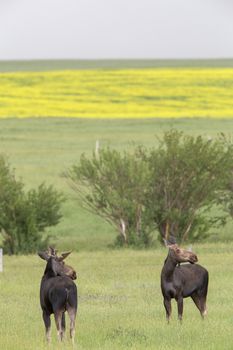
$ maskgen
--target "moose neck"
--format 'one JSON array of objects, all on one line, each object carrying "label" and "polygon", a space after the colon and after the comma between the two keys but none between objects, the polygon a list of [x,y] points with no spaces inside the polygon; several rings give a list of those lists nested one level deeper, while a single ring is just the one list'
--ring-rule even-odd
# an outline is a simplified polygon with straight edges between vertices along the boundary
[{"label": "moose neck", "polygon": [[164,265],[162,271],[162,278],[166,279],[167,280],[171,280],[175,269],[177,264],[177,261],[173,258],[171,256],[169,252],[168,255],[164,263]]}]

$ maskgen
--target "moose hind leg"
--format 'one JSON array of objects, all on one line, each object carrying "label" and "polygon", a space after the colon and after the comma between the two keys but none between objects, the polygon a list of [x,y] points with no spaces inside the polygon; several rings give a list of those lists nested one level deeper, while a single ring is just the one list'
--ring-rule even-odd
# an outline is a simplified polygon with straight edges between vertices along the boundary
[{"label": "moose hind leg", "polygon": [[65,322],[65,312],[63,312],[61,321],[61,325],[63,337],[65,336],[66,325]]},{"label": "moose hind leg", "polygon": [[200,296],[196,293],[195,293],[192,295],[191,296],[195,304],[199,310],[203,319],[205,318],[203,317],[207,315],[206,299],[206,296]]},{"label": "moose hind leg", "polygon": [[204,319],[205,316],[207,316],[207,309],[206,302],[206,298],[205,296],[201,296],[199,300],[200,306],[200,312],[203,319]]},{"label": "moose hind leg", "polygon": [[76,313],[76,309],[71,307],[68,307],[67,310],[70,320],[70,337],[72,341],[73,345],[74,344],[75,330],[75,325]]},{"label": "moose hind leg", "polygon": [[47,342],[50,343],[51,339],[51,323],[50,314],[49,314],[44,311],[43,312],[43,318],[45,326],[46,336]]},{"label": "moose hind leg", "polygon": [[62,320],[63,312],[59,310],[54,312],[55,321],[57,330],[58,340],[61,341],[63,340],[63,335],[64,337],[62,326]]}]

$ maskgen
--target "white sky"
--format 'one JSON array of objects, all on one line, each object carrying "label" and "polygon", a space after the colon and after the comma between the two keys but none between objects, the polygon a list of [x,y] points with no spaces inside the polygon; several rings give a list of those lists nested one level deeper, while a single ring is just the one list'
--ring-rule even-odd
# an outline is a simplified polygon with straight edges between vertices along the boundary
[{"label": "white sky", "polygon": [[75,58],[79,59],[112,58],[227,58],[233,57],[233,0],[0,0],[0,59],[18,59]]}]

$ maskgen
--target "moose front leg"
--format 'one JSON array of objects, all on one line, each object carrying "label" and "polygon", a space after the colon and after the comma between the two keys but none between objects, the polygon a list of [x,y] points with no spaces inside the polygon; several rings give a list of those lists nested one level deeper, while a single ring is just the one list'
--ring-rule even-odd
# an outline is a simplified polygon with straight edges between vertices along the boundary
[{"label": "moose front leg", "polygon": [[168,298],[164,298],[164,305],[166,312],[166,318],[168,323],[169,323],[171,314],[171,301],[170,297],[168,300]]},{"label": "moose front leg", "polygon": [[177,298],[178,315],[178,317],[179,321],[180,319],[180,322],[182,322],[183,308],[183,297],[181,296]]},{"label": "moose front leg", "polygon": [[51,339],[51,323],[50,314],[49,314],[45,311],[43,311],[43,318],[45,326],[46,336],[47,342],[50,343]]}]

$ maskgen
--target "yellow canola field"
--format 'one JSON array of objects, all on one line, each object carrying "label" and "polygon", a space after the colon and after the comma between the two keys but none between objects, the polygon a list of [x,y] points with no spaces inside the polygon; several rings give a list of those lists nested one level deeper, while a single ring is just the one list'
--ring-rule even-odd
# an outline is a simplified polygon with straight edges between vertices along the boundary
[{"label": "yellow canola field", "polygon": [[207,117],[226,118],[233,117],[233,69],[229,68],[210,69],[200,68],[187,69],[183,68],[165,69],[150,69],[102,70],[76,70],[72,71],[38,72],[0,73],[0,117],[78,117],[111,118],[139,118],[156,117],[160,118],[187,117]]}]

